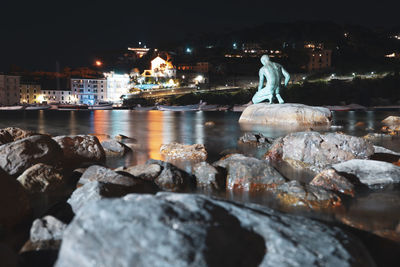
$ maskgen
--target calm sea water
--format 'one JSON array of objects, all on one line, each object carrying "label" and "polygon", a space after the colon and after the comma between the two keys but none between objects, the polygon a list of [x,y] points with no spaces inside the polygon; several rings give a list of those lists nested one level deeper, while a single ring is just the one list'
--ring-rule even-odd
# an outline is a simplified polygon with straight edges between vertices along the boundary
[{"label": "calm sea water", "polygon": [[[188,144],[200,143],[205,145],[209,154],[208,162],[214,162],[227,153],[237,152],[257,157],[261,157],[267,150],[237,144],[237,139],[246,132],[260,132],[268,137],[276,137],[284,135],[292,131],[288,129],[260,126],[239,125],[238,120],[241,113],[229,112],[175,112],[118,110],[106,111],[99,110],[93,111],[67,111],[48,110],[44,111],[6,111],[0,112],[0,128],[12,126],[53,135],[87,134],[92,133],[114,136],[120,134],[135,138],[136,142],[127,144],[133,148],[133,152],[122,158],[110,158],[107,163],[109,167],[127,166],[144,163],[149,159],[163,159],[159,152],[160,146],[165,143],[176,142]],[[386,189],[362,192],[356,198],[348,200],[341,210],[326,211],[315,214],[306,214],[331,221],[339,221],[354,225],[368,231],[395,230],[400,221],[400,191],[396,188],[386,188]],[[384,112],[365,111],[361,112],[334,112],[333,117],[333,124],[338,128],[317,129],[321,131],[340,131],[353,135],[362,136],[369,132],[378,132],[382,125],[380,121],[390,115],[400,115],[400,112]],[[222,197],[243,201],[257,202],[266,205],[281,208],[269,194],[239,194],[225,193]],[[285,165],[278,170],[290,179],[297,179],[307,182],[313,177],[310,173],[293,170]],[[400,151],[400,138],[381,139],[377,144],[396,151]],[[191,171],[190,163],[177,163],[182,168]],[[206,126],[205,122],[213,121],[215,126]],[[297,208],[288,212],[298,212]]]}]

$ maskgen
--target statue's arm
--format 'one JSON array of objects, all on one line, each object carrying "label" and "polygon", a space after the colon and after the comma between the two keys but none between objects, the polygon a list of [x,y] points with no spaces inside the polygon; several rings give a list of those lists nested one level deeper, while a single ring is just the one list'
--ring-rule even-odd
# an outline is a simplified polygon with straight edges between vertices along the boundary
[{"label": "statue's arm", "polygon": [[285,78],[284,84],[286,87],[290,79],[290,75],[282,66],[281,71],[282,69],[282,73]]},{"label": "statue's arm", "polygon": [[264,75],[262,69],[260,69],[259,72],[259,83],[258,90],[261,90],[263,88],[264,80]]}]

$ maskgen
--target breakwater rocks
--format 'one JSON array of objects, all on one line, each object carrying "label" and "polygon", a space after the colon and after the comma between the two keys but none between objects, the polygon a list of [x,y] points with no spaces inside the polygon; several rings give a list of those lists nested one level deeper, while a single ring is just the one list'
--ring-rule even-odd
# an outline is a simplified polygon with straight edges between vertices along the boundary
[{"label": "breakwater rocks", "polygon": [[[0,130],[0,137],[3,143],[0,147],[0,245],[7,253],[2,260],[13,263],[18,261],[24,266],[176,266],[266,266],[289,265],[320,266],[374,266],[374,262],[360,241],[340,228],[300,216],[288,215],[260,205],[222,200],[205,195],[221,195],[239,192],[250,194],[261,194],[275,200],[282,209],[303,210],[310,212],[343,209],[347,200],[356,197],[360,188],[375,190],[400,183],[400,166],[372,159],[376,153],[388,152],[371,144],[368,140],[334,133],[324,135],[313,132],[302,132],[271,140],[259,135],[253,138],[249,135],[241,141],[249,139],[248,144],[269,150],[262,159],[236,153],[228,155],[212,163],[204,161],[207,155],[206,147],[200,144],[189,146],[173,143],[167,151],[172,151],[174,160],[193,161],[192,172],[187,172],[169,162],[150,159],[144,164],[110,169],[104,165],[106,157],[122,156],[127,148],[108,136],[102,136],[101,141],[94,135],[82,135],[53,137],[12,128],[14,131]],[[282,174],[276,166],[281,161],[297,168],[311,170],[316,176],[309,182],[294,180]],[[373,233],[396,240],[400,235],[395,228],[388,236],[387,231]],[[361,228],[343,216],[341,221],[354,227]],[[259,146],[260,141],[268,146]]]}]

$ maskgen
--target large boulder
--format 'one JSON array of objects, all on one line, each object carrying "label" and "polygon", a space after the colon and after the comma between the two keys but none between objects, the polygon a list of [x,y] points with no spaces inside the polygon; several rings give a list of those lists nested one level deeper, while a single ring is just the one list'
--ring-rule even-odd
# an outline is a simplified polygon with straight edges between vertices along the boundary
[{"label": "large boulder", "polygon": [[130,150],[130,148],[125,145],[124,144],[112,139],[108,139],[101,142],[101,144],[107,156],[122,156]]},{"label": "large boulder", "polygon": [[0,169],[0,228],[3,227],[9,229],[24,221],[25,219],[29,218],[31,210],[30,204],[29,197],[27,193],[20,183]]},{"label": "large boulder", "polygon": [[285,183],[286,179],[272,166],[266,161],[251,157],[247,157],[240,154],[234,154],[226,156],[212,165],[226,169],[227,173],[226,182],[227,189],[239,189],[247,191],[260,191],[275,188],[279,185]]},{"label": "large boulder", "polygon": [[29,168],[22,173],[17,179],[26,190],[30,193],[55,193],[60,192],[64,188],[65,184],[64,177],[62,173],[56,168],[45,164],[39,163]]},{"label": "large boulder", "polygon": [[383,123],[387,125],[400,125],[400,116],[390,116],[386,117],[383,121],[382,119],[382,123]]},{"label": "large boulder", "polygon": [[96,164],[105,162],[105,152],[99,141],[97,137],[88,135],[76,135],[72,136],[58,136],[53,138],[59,144],[63,151],[64,157],[64,164],[68,167],[73,169],[77,168],[81,166]]},{"label": "large boulder", "polygon": [[80,210],[65,231],[56,267],[126,266],[375,266],[364,246],[360,242],[337,227],[330,226],[304,217],[287,215],[263,206],[252,204],[242,204],[214,199],[203,195],[162,193],[155,196],[132,194],[119,199],[105,199],[87,204]]},{"label": "large boulder", "polygon": [[215,167],[206,162],[201,162],[193,165],[193,173],[196,178],[196,184],[198,188],[204,189],[208,191],[214,191],[212,190],[220,191],[225,190],[226,184],[226,172],[222,170],[222,168]]},{"label": "large boulder", "polygon": [[134,186],[138,183],[138,179],[125,175],[120,174],[112,170],[102,166],[94,165],[88,168],[82,175],[79,180],[79,184],[85,184],[89,182],[98,181],[98,182],[116,184],[124,186]]},{"label": "large boulder", "polygon": [[239,139],[239,144],[246,144],[259,147],[269,147],[273,142],[273,140],[266,137],[261,133],[246,133],[241,137]]},{"label": "large boulder", "polygon": [[37,135],[29,137],[10,143],[0,146],[0,168],[1,168],[11,175],[19,175],[28,168],[38,163],[42,163],[50,165],[58,165],[62,159],[62,151],[57,143],[51,138],[45,135]]},{"label": "large boulder", "polygon": [[329,109],[321,107],[314,107],[301,104],[272,104],[261,103],[248,106],[243,112],[239,120],[239,123],[246,123],[270,125],[287,126],[310,126],[319,125],[324,126],[330,125],[331,121],[331,113]]},{"label": "large boulder", "polygon": [[158,187],[166,191],[179,192],[191,190],[195,187],[195,178],[191,175],[184,171],[169,163],[159,160],[155,160],[151,159],[146,162],[146,164],[158,164],[162,170],[158,176],[154,180]]},{"label": "large boulder", "polygon": [[368,141],[362,138],[339,133],[328,133],[324,134],[310,131],[311,132],[297,132],[289,134],[282,139],[277,140],[266,154],[266,158],[274,160],[281,159],[298,168],[308,168],[315,171],[321,171],[328,166],[334,164],[353,159],[366,159],[373,155],[375,151],[374,146]]},{"label": "large boulder", "polygon": [[188,145],[177,143],[172,143],[168,144],[163,144],[160,149],[160,153],[166,157],[166,158],[174,160],[174,159],[189,160],[199,160],[203,161],[207,159],[207,152],[204,145],[202,144],[198,144]]}]

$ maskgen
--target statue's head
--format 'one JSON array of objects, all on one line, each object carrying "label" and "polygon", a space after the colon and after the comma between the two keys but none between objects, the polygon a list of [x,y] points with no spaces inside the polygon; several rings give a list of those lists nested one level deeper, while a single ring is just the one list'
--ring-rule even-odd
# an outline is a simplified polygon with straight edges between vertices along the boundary
[{"label": "statue's head", "polygon": [[268,55],[263,55],[261,58],[261,62],[264,66],[265,65],[270,61],[270,59]]}]

